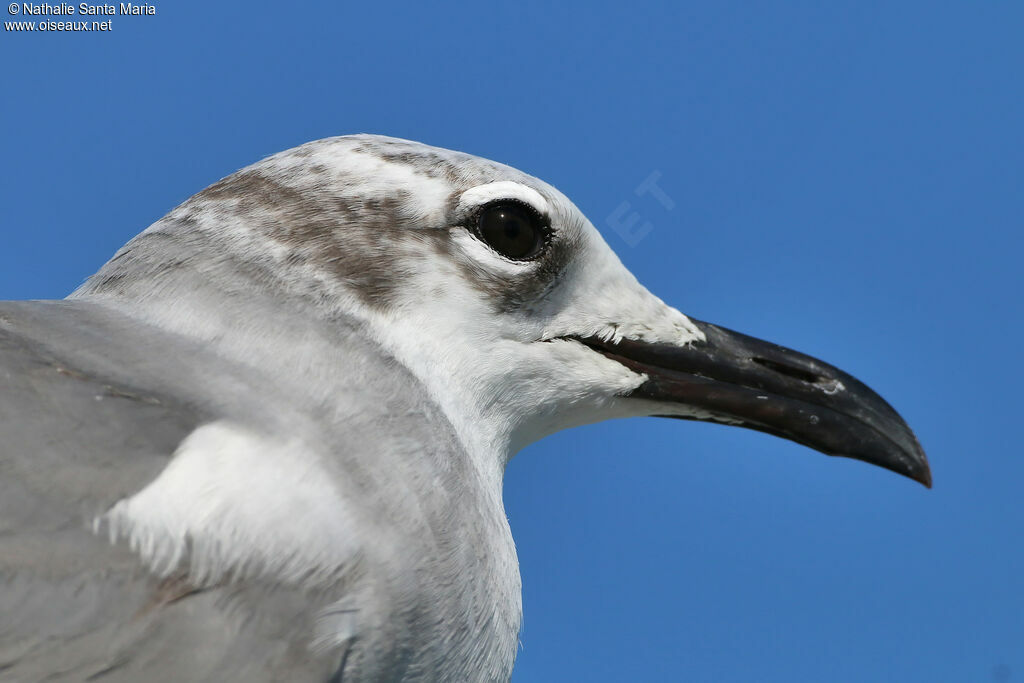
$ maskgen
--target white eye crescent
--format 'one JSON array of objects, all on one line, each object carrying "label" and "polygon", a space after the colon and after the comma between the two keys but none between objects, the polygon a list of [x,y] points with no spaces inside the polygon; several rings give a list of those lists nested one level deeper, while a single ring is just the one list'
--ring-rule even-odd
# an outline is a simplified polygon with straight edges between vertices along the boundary
[{"label": "white eye crescent", "polygon": [[512,181],[498,181],[492,183],[476,186],[464,192],[459,199],[459,210],[468,212],[482,205],[504,199],[517,201],[529,206],[542,217],[547,217],[549,213],[548,203],[542,195],[531,187]]}]

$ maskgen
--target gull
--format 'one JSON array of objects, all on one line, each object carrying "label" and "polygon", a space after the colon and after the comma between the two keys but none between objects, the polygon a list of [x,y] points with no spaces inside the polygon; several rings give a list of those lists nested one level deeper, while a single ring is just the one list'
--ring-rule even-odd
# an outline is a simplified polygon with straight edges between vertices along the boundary
[{"label": "gull", "polygon": [[505,681],[511,677],[521,618],[520,575],[501,493],[504,468],[515,452],[555,431],[605,419],[645,415],[709,421],[761,430],[829,454],[860,459],[930,485],[929,463],[907,424],[884,400],[854,377],[806,355],[688,317],[644,289],[570,200],[548,184],[500,163],[395,138],[355,135],[318,140],[269,157],[200,191],[126,244],[64,301],[0,302],[0,675],[4,680],[327,681]]}]

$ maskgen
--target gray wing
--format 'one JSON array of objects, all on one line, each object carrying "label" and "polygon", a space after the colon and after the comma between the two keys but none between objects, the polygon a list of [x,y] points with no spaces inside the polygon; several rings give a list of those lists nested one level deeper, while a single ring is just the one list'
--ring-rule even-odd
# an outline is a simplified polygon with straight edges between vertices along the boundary
[{"label": "gray wing", "polygon": [[140,324],[119,313],[85,302],[0,302],[0,680],[326,680],[340,663],[313,659],[305,646],[310,637],[304,617],[317,597],[279,586],[238,583],[198,592],[174,577],[162,580],[150,576],[128,549],[93,533],[90,522],[118,500],[140,490],[164,468],[179,442],[198,424],[216,418],[215,409],[181,388],[230,379],[218,378],[219,368],[188,342]]}]

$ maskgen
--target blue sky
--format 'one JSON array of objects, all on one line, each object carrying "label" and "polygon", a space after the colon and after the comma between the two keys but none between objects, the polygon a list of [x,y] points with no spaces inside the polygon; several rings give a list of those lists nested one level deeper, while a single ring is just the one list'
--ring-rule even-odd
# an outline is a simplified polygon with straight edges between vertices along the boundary
[{"label": "blue sky", "polygon": [[[765,435],[717,426],[651,419],[606,423],[562,433],[525,449],[507,470],[506,503],[522,563],[525,615],[515,681],[949,681],[1024,680],[1024,457],[1019,441],[1024,374],[1021,369],[1024,136],[1024,10],[1019,3],[648,3],[476,4],[442,2],[283,4],[164,1],[151,17],[115,17],[110,33],[3,33],[0,298],[62,298],[133,235],[194,192],[262,156],[315,138],[364,131],[406,137],[507,162],[555,184],[577,203],[646,286],[688,314],[814,354],[858,376],[889,399],[915,428],[933,463],[934,491],[862,463],[831,458]],[[635,190],[654,172],[671,205]],[[639,215],[632,232],[615,230],[616,216]]]}]

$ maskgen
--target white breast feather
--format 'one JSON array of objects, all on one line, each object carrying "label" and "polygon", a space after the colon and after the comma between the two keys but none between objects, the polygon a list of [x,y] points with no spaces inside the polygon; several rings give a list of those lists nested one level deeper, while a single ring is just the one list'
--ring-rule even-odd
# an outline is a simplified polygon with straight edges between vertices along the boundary
[{"label": "white breast feather", "polygon": [[156,574],[167,575],[188,564],[189,580],[199,585],[215,582],[227,575],[272,575],[287,582],[316,581],[335,575],[352,555],[355,533],[341,497],[315,456],[297,440],[274,440],[232,423],[220,421],[200,426],[181,443],[168,467],[151,483],[135,495],[120,501],[94,523],[97,532],[106,527],[112,543],[124,537]]}]

